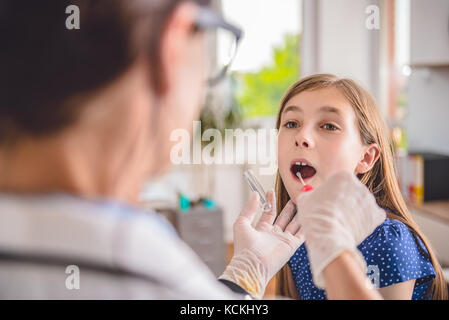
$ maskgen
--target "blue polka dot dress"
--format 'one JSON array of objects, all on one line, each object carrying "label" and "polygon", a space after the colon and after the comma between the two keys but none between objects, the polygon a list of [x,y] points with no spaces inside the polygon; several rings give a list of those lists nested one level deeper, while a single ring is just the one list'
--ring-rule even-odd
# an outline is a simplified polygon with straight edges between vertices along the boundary
[{"label": "blue polka dot dress", "polygon": [[[432,280],[435,278],[436,274],[425,247],[421,239],[414,237],[412,233],[405,224],[398,220],[387,218],[384,222],[375,229],[373,233],[366,238],[358,247],[365,259],[367,264],[367,275],[378,289],[416,278],[412,299],[417,300],[429,299],[426,295]],[[301,299],[308,300],[319,300],[326,299],[325,291],[316,287],[313,282],[306,246],[303,244],[290,259],[289,263],[295,283],[296,288]]]}]

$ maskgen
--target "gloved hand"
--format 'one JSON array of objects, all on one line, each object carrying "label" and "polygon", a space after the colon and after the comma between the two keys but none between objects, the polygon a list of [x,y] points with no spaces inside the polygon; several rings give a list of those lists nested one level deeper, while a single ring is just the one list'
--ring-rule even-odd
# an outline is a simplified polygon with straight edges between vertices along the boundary
[{"label": "gloved hand", "polygon": [[219,279],[223,279],[231,281],[237,284],[251,294],[255,298],[260,299],[263,297],[266,286],[271,278],[280,270],[299,247],[304,242],[304,238],[299,234],[299,228],[290,224],[292,218],[296,211],[296,207],[292,202],[288,202],[276,220],[276,204],[274,192],[272,190],[266,193],[268,201],[270,201],[272,209],[268,212],[263,213],[258,223],[253,227],[251,223],[258,210],[259,202],[259,195],[254,192],[250,201],[241,213],[235,222],[233,227],[234,235],[234,256]]},{"label": "gloved hand", "polygon": [[356,247],[379,226],[386,219],[386,214],[377,204],[374,197],[365,185],[360,182],[355,175],[348,172],[342,172],[333,176],[322,185],[311,191],[300,195],[297,200],[297,206],[298,212],[294,218],[301,227],[301,232],[305,237],[314,282],[317,287],[324,288],[324,281],[322,273],[326,266],[344,251],[349,249],[355,256],[366,274],[366,261]]}]

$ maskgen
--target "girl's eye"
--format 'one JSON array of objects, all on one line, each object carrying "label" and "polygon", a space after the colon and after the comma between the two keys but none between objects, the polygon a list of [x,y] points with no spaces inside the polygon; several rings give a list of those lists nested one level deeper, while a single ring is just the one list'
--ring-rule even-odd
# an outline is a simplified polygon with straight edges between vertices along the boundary
[{"label": "girl's eye", "polygon": [[295,128],[299,125],[295,122],[293,121],[290,121],[286,122],[284,126],[287,128]]},{"label": "girl's eye", "polygon": [[338,130],[338,129],[335,125],[328,123],[325,124],[321,127],[325,129],[325,130],[332,131]]}]

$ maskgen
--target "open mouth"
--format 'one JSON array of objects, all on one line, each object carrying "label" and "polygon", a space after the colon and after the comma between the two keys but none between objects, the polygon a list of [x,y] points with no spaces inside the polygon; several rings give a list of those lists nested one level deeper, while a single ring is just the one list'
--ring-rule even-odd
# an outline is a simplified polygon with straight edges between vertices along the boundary
[{"label": "open mouth", "polygon": [[291,163],[291,167],[290,169],[294,177],[298,180],[299,180],[297,173],[299,172],[304,180],[312,178],[316,173],[316,169],[312,166],[305,160],[296,160]]}]

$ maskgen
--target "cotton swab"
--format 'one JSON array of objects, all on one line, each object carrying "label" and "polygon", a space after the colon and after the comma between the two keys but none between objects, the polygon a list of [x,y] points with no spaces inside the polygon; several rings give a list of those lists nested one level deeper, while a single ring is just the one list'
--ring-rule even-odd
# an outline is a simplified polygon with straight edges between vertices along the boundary
[{"label": "cotton swab", "polygon": [[303,185],[303,187],[301,189],[302,192],[307,192],[313,190],[313,187],[310,185],[305,183],[302,177],[300,172],[298,171],[296,174],[297,176],[300,180]]}]

